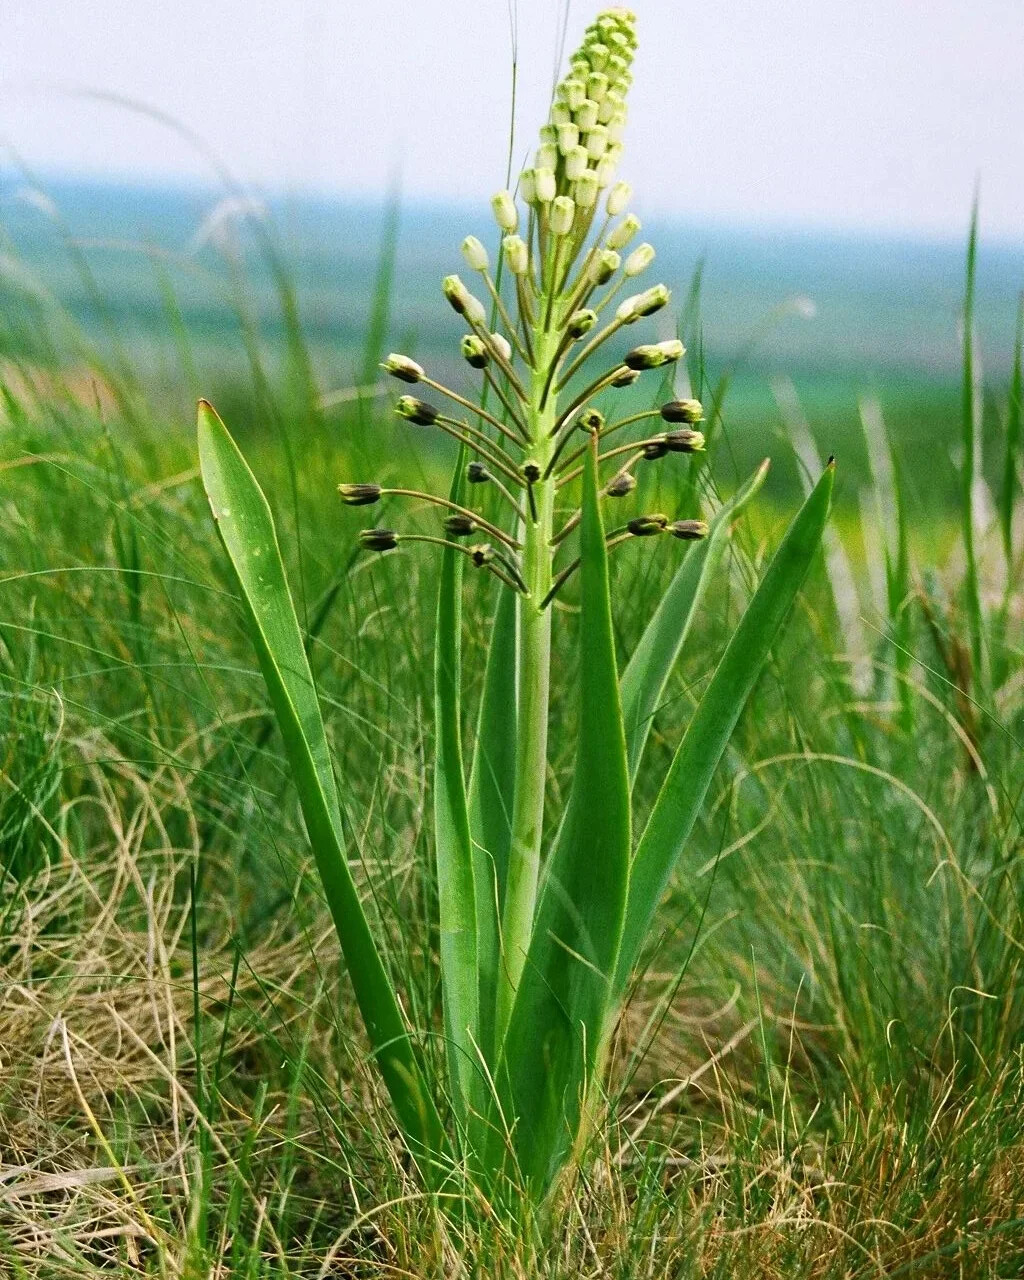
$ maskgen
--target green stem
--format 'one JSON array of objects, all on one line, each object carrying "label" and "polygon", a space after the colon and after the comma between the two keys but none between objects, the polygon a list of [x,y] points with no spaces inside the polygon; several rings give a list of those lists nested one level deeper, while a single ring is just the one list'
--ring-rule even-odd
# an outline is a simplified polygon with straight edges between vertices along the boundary
[{"label": "green stem", "polygon": [[[499,1044],[507,1026],[532,935],[540,866],[546,775],[551,636],[551,611],[541,607],[552,585],[552,538],[555,485],[553,477],[544,477],[532,486],[535,515],[528,513],[523,528],[522,572],[529,594],[519,599],[518,710],[511,848],[502,921],[503,964],[498,986],[496,1027]],[[552,430],[556,415],[556,397],[545,394],[549,370],[558,350],[559,332],[539,322],[534,332],[532,345],[536,356],[527,409],[532,446],[531,457],[544,472],[553,445]]]}]

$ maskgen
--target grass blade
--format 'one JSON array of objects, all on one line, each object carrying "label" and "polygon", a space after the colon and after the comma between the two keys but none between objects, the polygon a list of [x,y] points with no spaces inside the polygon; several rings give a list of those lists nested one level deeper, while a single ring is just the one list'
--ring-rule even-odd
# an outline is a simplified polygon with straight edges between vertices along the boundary
[{"label": "grass blade", "polygon": [[834,466],[831,462],[791,525],[746,610],[684,734],[632,862],[629,897],[616,978],[617,991],[623,991],[637,959],[659,901],[691,831],[719,761],[820,544],[826,524],[833,485]]},{"label": "grass blade", "polygon": [[470,830],[473,847],[477,895],[477,955],[480,978],[480,1049],[488,1063],[494,1062],[494,1017],[499,959],[499,927],[508,867],[515,780],[516,734],[516,598],[511,591],[502,589],[499,593],[486,667],[468,795]]},{"label": "grass blade", "polygon": [[201,400],[198,415],[198,439],[202,475],[217,528],[233,568],[251,626],[252,637],[294,777],[310,842],[367,1032],[400,1123],[415,1157],[441,1157],[446,1149],[443,1130],[389,978],[372,935],[345,857],[338,795],[320,709],[287,582],[269,505],[239,449],[211,405]]},{"label": "grass blade", "polygon": [[1000,521],[1008,580],[1013,579],[1013,519],[1015,498],[1018,485],[1017,474],[1018,458],[1021,446],[1022,416],[1024,409],[1024,294],[1019,298],[1013,366],[1009,395],[1003,481],[1000,505]]},{"label": "grass blade", "polygon": [[981,473],[982,398],[975,365],[975,324],[974,320],[978,231],[978,196],[973,202],[967,253],[963,321],[962,385],[961,390],[963,460],[961,473],[962,533],[966,565],[964,593],[974,677],[979,683],[983,677],[983,626],[980,595],[980,585],[975,538],[975,484]]},{"label": "grass blade", "polygon": [[575,1142],[587,1090],[598,1069],[626,900],[630,846],[629,782],[617,677],[608,583],[607,556],[597,494],[596,439],[586,461],[581,538],[581,657],[579,741],[573,787],[564,830],[545,877],[533,934],[505,1040],[499,1092],[505,1118],[514,1122],[512,1141],[519,1172],[537,1195],[546,1189]]},{"label": "grass blade", "polygon": [[708,586],[717,574],[728,540],[732,524],[741,510],[762,486],[770,465],[766,459],[746,483],[719,511],[711,522],[707,537],[689,548],[633,653],[622,676],[620,688],[631,783],[635,780],[652,722],[669,676],[685,643]]},{"label": "grass blade", "polygon": [[[436,749],[434,800],[436,864],[439,910],[441,975],[450,1081],[456,1113],[463,1125],[467,1119],[475,1080],[479,1079],[476,1042],[479,1018],[476,930],[476,893],[461,740],[461,626],[462,554],[452,546],[442,548],[435,651],[435,695]],[[463,463],[461,451],[451,491],[452,501],[458,502]]]}]

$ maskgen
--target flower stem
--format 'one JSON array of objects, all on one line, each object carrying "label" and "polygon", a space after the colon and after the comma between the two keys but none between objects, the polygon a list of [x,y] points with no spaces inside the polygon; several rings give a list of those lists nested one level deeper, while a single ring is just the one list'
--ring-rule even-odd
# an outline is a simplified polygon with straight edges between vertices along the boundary
[{"label": "flower stem", "polygon": [[551,644],[551,612],[541,607],[551,587],[553,518],[555,483],[553,477],[543,475],[552,447],[552,430],[557,412],[555,396],[546,393],[549,369],[556,358],[560,337],[558,330],[540,321],[534,331],[532,345],[536,356],[527,408],[528,421],[535,451],[533,458],[543,476],[530,487],[533,501],[522,528],[522,572],[529,594],[519,599],[518,693],[515,780],[510,857],[502,919],[503,964],[497,997],[497,1032],[499,1040],[508,1024],[514,998],[524,968],[533,926],[540,866],[545,796]]}]

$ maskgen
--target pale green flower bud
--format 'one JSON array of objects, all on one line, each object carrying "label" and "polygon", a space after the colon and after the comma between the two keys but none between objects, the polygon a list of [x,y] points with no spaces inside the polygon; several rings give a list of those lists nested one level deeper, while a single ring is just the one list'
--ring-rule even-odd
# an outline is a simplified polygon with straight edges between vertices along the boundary
[{"label": "pale green flower bud", "polygon": [[654,513],[640,516],[630,521],[627,526],[629,533],[636,537],[656,536],[664,531],[668,525],[668,517],[661,513]]},{"label": "pale green flower bud", "polygon": [[609,81],[607,75],[596,71],[589,76],[586,84],[587,97],[600,104],[609,90]]},{"label": "pale green flower bud", "polygon": [[580,339],[594,327],[598,319],[596,311],[587,308],[578,310],[571,315],[566,326],[567,333],[575,340]]},{"label": "pale green flower bud", "polygon": [[613,143],[609,142],[604,158],[617,165],[623,153],[623,145],[620,143]]},{"label": "pale green flower bud", "polygon": [[416,425],[430,426],[435,423],[439,415],[437,409],[429,403],[409,395],[402,395],[397,401],[395,407],[396,415]]},{"label": "pale green flower bud", "polygon": [[558,148],[563,155],[567,155],[579,145],[579,131],[577,126],[571,122],[559,126],[558,133]]},{"label": "pale green flower bud", "polygon": [[450,275],[443,280],[442,287],[444,295],[457,313],[464,316],[473,324],[478,325],[483,324],[486,318],[486,311],[482,303],[467,290],[460,278],[456,275]]},{"label": "pale green flower bud", "polygon": [[468,266],[473,270],[482,272],[487,270],[489,266],[489,257],[487,249],[477,237],[470,235],[465,238],[461,246],[461,250]]},{"label": "pale green flower bud", "polygon": [[581,146],[576,146],[565,155],[565,167],[566,177],[571,181],[577,181],[588,169],[588,156],[585,148]]},{"label": "pale green flower bud", "polygon": [[570,67],[571,77],[585,84],[586,79],[592,69],[588,60],[585,56],[578,55],[571,60]]},{"label": "pale green flower bud", "polygon": [[581,131],[586,131],[591,129],[598,123],[599,107],[598,103],[588,98],[583,101],[574,113],[574,119]]},{"label": "pale green flower bud", "polygon": [[382,368],[390,375],[402,381],[409,383],[415,383],[421,380],[425,372],[421,365],[406,356],[396,353],[390,353],[387,358],[382,364]]},{"label": "pale green flower bud", "polygon": [[626,259],[623,269],[625,277],[634,277],[640,274],[650,266],[655,257],[655,249],[648,243],[644,243],[631,252]]},{"label": "pale green flower bud", "polygon": [[591,406],[583,410],[579,415],[576,421],[576,425],[579,430],[591,435],[598,434],[604,429],[606,419],[599,409]]},{"label": "pale green flower bud", "polygon": [[512,357],[512,347],[508,340],[500,333],[492,333],[490,336],[492,346],[496,349],[506,362],[510,362]]},{"label": "pale green flower bud", "polygon": [[609,191],[606,200],[606,211],[609,217],[618,217],[626,208],[632,198],[633,193],[631,185],[624,181],[620,181]]},{"label": "pale green flower bud", "polygon": [[689,428],[680,428],[665,433],[665,440],[670,452],[692,453],[705,451],[705,437],[703,433]]},{"label": "pale green flower bud", "polygon": [[684,354],[685,349],[679,340],[674,339],[654,344],[643,344],[633,349],[622,359],[628,369],[640,371],[654,369],[677,360]]},{"label": "pale green flower bud", "polygon": [[601,70],[606,64],[611,52],[608,46],[602,43],[593,43],[588,50],[588,59],[591,67],[595,70]]},{"label": "pale green flower bud", "polygon": [[505,261],[510,271],[515,275],[524,274],[529,268],[529,251],[525,242],[520,235],[509,235],[504,237],[502,244]]},{"label": "pale green flower bud", "polygon": [[519,187],[519,191],[524,201],[528,204],[533,204],[536,199],[536,175],[534,169],[526,169],[520,174]]},{"label": "pale green flower bud", "polygon": [[547,123],[540,128],[540,140],[541,144],[557,144],[558,130],[554,123]]},{"label": "pale green flower bud", "polygon": [[582,80],[571,78],[562,82],[561,88],[566,102],[571,111],[576,111],[586,95],[585,85]]},{"label": "pale green flower bud", "polygon": [[634,214],[630,213],[617,226],[613,228],[607,239],[608,247],[615,250],[622,250],[629,242],[639,231],[641,227],[640,221]]},{"label": "pale green flower bud", "polygon": [[537,150],[535,158],[535,167],[537,171],[545,169],[555,170],[558,162],[558,146],[554,143],[545,143]]},{"label": "pale green flower bud", "polygon": [[595,259],[592,268],[592,277],[596,285],[600,286],[606,284],[618,270],[621,262],[620,255],[613,250],[606,249],[600,252]]},{"label": "pale green flower bud", "polygon": [[556,176],[553,168],[539,168],[534,170],[535,194],[535,200],[543,204],[549,204],[554,200],[557,190]]},{"label": "pale green flower bud", "polygon": [[610,120],[607,125],[609,145],[616,145],[621,144],[625,130],[625,113],[616,113]]},{"label": "pale green flower bud", "polygon": [[663,420],[667,422],[692,425],[701,421],[704,415],[703,406],[699,400],[691,398],[671,401],[661,405],[660,413]]},{"label": "pale green flower bud", "polygon": [[552,105],[551,114],[552,123],[557,127],[571,122],[572,116],[570,108],[566,102],[556,102]]},{"label": "pale green flower bud", "polygon": [[494,217],[499,228],[504,231],[515,231],[518,226],[518,213],[512,193],[507,190],[502,190],[492,197],[491,204]]},{"label": "pale green flower bud", "polygon": [[599,110],[599,122],[607,124],[616,117],[617,111],[622,102],[622,96],[616,91],[610,90],[600,103]]},{"label": "pale green flower bud", "polygon": [[606,68],[607,72],[611,78],[616,79],[627,73],[629,64],[627,60],[620,54],[612,54],[609,58]]},{"label": "pale green flower bud", "polygon": [[598,175],[594,172],[588,170],[576,182],[574,188],[574,194],[577,205],[584,209],[591,209],[596,204],[600,185]]},{"label": "pale green flower bud", "polygon": [[461,339],[460,348],[463,357],[471,367],[478,369],[486,368],[490,361],[490,356],[486,344],[477,334],[467,334]]},{"label": "pale green flower bud", "polygon": [[620,388],[633,385],[640,378],[640,371],[628,368],[623,369],[614,376],[609,384],[613,388]]},{"label": "pale green flower bud", "polygon": [[604,189],[611,185],[615,177],[617,167],[615,162],[607,152],[598,162],[594,172],[599,190]]},{"label": "pale green flower bud", "polygon": [[550,217],[550,227],[553,234],[560,237],[566,235],[571,231],[575,217],[576,208],[574,200],[565,196],[558,196],[553,202]]},{"label": "pale green flower bud", "polygon": [[606,126],[598,124],[588,131],[585,142],[588,154],[592,159],[597,160],[605,153],[608,143]]}]

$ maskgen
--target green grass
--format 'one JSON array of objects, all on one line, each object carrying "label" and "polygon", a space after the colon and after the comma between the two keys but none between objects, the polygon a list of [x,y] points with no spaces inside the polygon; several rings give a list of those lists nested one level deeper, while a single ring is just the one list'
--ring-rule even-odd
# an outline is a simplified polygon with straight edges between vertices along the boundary
[{"label": "green grass", "polygon": [[[235,589],[211,526],[189,431],[144,387],[103,361],[101,408],[57,369],[32,395],[8,373],[2,413],[0,589],[0,1274],[43,1276],[579,1275],[713,1277],[1016,1277],[1024,1266],[1024,1039],[1020,527],[997,517],[975,534],[974,561],[988,662],[976,672],[962,594],[957,478],[929,487],[935,437],[898,430],[901,407],[883,402],[904,479],[901,528],[878,529],[870,482],[889,512],[884,476],[852,468],[833,525],[853,571],[867,652],[851,655],[835,578],[819,564],[741,722],[665,899],[613,1043],[609,1091],[572,1186],[542,1239],[484,1219],[456,1228],[423,1193],[404,1156],[363,1036]],[[438,562],[410,551],[372,562],[354,554],[360,513],[339,508],[333,486],[390,456],[391,483],[437,481],[451,465],[367,402],[316,412],[298,324],[288,319],[292,353],[282,374],[254,339],[248,395],[265,411],[245,446],[272,506],[343,791],[342,824],[357,888],[413,1026],[433,1028],[421,1047],[434,1079],[443,1078],[436,887],[431,874],[433,655]],[[774,483],[749,504],[663,696],[637,789],[641,824],[741,608],[794,508],[796,465],[778,439]],[[631,652],[678,562],[670,547],[632,545],[609,559],[619,656]],[[549,793],[556,814],[568,801],[576,740],[574,595],[556,632]],[[494,588],[468,574],[463,603],[467,741],[482,688]],[[707,475],[732,492],[747,460],[729,454],[744,425],[729,401]],[[682,470],[627,501],[638,509],[695,502]],[[957,433],[957,392],[937,389],[951,440]],[[901,538],[910,561],[905,591],[897,564]],[[987,404],[1005,407],[1004,388],[990,387]],[[871,674],[857,686],[849,658]]]}]

